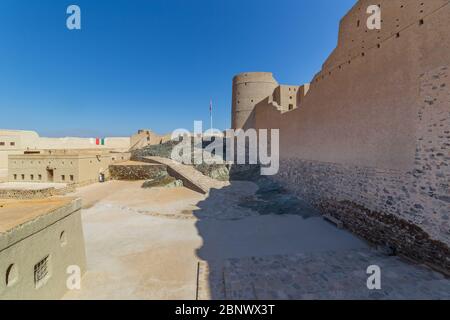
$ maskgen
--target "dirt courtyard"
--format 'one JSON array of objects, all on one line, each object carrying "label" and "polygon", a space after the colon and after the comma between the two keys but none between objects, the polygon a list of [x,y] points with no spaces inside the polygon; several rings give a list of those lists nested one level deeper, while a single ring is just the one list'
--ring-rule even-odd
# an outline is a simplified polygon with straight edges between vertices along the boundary
[{"label": "dirt courtyard", "polygon": [[256,256],[365,248],[366,244],[347,232],[338,229],[316,216],[293,214],[261,214],[240,204],[257,192],[258,187],[252,182],[235,182],[221,190],[214,190],[205,196],[183,187],[142,189],[142,182],[109,181],[80,188],[73,196],[80,197],[83,201],[82,216],[87,258],[87,271],[83,278],[82,289],[68,292],[64,299],[195,299],[196,295],[198,261],[204,261]]}]

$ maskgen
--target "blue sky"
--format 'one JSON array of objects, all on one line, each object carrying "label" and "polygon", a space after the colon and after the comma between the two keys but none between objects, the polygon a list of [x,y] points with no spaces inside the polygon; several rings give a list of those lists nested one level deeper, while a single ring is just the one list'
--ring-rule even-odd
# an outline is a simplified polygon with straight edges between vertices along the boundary
[{"label": "blue sky", "polygon": [[[176,128],[193,129],[193,120],[202,120],[209,124],[209,99],[214,99],[214,126],[222,130],[230,126],[231,82],[234,74],[249,71],[271,71],[281,84],[298,84],[309,82],[336,45],[339,20],[357,0],[109,0],[0,0],[0,128],[35,130],[46,136],[127,136],[142,128],[150,128],[160,133],[167,133]],[[66,8],[73,3],[79,5],[82,11],[82,30],[71,31],[66,28]]]}]

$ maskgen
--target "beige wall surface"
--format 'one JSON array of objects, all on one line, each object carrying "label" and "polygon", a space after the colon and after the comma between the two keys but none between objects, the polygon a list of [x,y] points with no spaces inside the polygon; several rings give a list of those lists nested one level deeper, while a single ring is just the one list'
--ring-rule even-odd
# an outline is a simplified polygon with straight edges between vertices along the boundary
[{"label": "beige wall surface", "polygon": [[117,151],[125,152],[129,150],[131,141],[130,137],[113,137],[105,138],[105,145],[96,145],[96,138],[78,138],[74,137],[52,138],[39,137],[37,133],[32,131],[10,130],[0,130],[0,169],[7,169],[8,161],[8,155],[20,154],[27,150],[46,150],[51,149],[55,150],[86,149],[113,149]]},{"label": "beige wall surface", "polygon": [[63,154],[62,152],[58,154],[33,154],[9,155],[9,161],[8,180],[11,182],[53,182],[58,183],[81,184],[98,181],[100,174],[108,175],[109,164],[130,160],[130,153],[107,153],[99,151],[95,152],[85,151],[78,153],[73,150],[74,154]]},{"label": "beige wall surface", "polygon": [[[359,55],[348,59],[350,63],[346,62],[332,71],[324,70],[315,78],[308,93],[299,109],[283,114],[266,104],[260,104],[254,114],[258,128],[280,128],[282,158],[297,157],[310,160],[403,170],[411,169],[414,162],[416,122],[418,109],[419,75],[431,69],[450,64],[449,31],[449,11],[448,6],[428,16],[426,14],[444,2],[439,0],[433,0],[426,3],[424,14],[406,8],[412,8],[422,1],[380,1],[386,23],[382,28],[380,48],[376,47],[366,50],[364,56]],[[399,5],[405,3],[405,21],[416,21],[407,28],[400,31],[400,37],[386,37],[394,31],[389,29],[395,13],[387,10],[394,2]],[[354,22],[355,28],[341,30],[341,39],[355,38],[361,33],[356,27],[354,8],[340,25],[349,25],[348,18]],[[376,38],[371,32],[378,34],[377,30],[369,31],[367,43]],[[356,8],[363,8],[367,1],[360,1]],[[417,22],[425,16],[423,26]],[[345,48],[338,47],[335,52],[345,51]],[[344,45],[349,40],[339,40]],[[362,12],[356,10],[359,14],[362,22]],[[330,61],[337,60],[333,56]]]},{"label": "beige wall surface", "polygon": [[264,72],[252,72],[248,73],[243,73],[234,77],[233,81],[232,104],[232,128],[236,129],[241,128],[250,128],[255,126],[254,121],[253,112],[255,105],[272,95],[278,84],[273,77],[272,73]]}]

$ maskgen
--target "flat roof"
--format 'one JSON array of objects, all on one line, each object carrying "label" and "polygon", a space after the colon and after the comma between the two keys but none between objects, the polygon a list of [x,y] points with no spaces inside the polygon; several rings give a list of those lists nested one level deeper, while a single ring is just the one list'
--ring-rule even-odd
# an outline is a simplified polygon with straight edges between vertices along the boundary
[{"label": "flat roof", "polygon": [[5,233],[19,226],[34,220],[45,215],[47,215],[74,202],[74,198],[61,197],[62,198],[25,200],[0,200],[0,233]]},{"label": "flat roof", "polygon": [[104,154],[98,153],[100,154],[92,153],[81,153],[73,154],[69,153],[65,154],[40,154],[36,153],[36,154],[32,153],[34,154],[20,154],[8,155],[9,159],[44,159],[76,159],[89,158],[93,158],[102,157],[100,158],[108,157],[112,157],[115,155],[113,154]]}]

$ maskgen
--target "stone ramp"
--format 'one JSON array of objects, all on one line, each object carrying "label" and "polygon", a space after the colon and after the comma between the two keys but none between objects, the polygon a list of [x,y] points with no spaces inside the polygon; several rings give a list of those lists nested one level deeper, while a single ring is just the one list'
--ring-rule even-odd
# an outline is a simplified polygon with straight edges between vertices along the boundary
[{"label": "stone ramp", "polygon": [[211,189],[219,189],[225,186],[229,185],[229,183],[215,180],[204,175],[192,166],[182,164],[170,159],[161,157],[152,156],[150,157],[145,157],[138,159],[141,161],[159,164],[167,166],[167,169],[170,175],[179,180],[183,181],[184,186],[202,194],[208,194]]},{"label": "stone ramp", "polygon": [[[297,300],[306,299],[310,300],[323,299],[450,299],[450,281],[440,274],[424,266],[410,264],[398,257],[385,256],[374,250],[359,249],[341,252],[335,251],[329,252],[242,258],[210,263],[201,262],[199,266],[199,299],[217,299],[248,300],[252,299],[267,300],[288,299]],[[369,265],[378,265],[381,269],[381,290],[369,290],[366,285],[368,276],[365,271]]]}]

